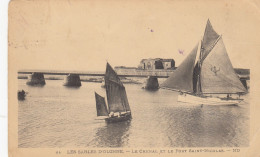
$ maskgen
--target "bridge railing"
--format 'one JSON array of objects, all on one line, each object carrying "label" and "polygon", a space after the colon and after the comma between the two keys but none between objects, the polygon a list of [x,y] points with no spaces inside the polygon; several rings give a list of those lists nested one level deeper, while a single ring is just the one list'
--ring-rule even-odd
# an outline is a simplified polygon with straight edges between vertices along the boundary
[{"label": "bridge railing", "polygon": [[167,70],[161,69],[151,70],[135,69],[118,69],[116,70],[118,75],[123,76],[129,76],[146,77],[150,76],[163,77],[169,77],[169,75],[170,75],[175,71],[173,70]]}]

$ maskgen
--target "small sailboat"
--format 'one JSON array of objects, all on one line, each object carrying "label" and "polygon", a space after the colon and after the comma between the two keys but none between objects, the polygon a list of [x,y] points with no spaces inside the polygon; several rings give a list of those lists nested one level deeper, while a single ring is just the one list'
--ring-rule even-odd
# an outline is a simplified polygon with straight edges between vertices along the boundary
[{"label": "small sailboat", "polygon": [[[178,101],[192,104],[209,105],[236,105],[243,100],[239,98],[241,94],[247,93],[247,91],[239,79],[239,78],[235,72],[227,53],[221,35],[217,34],[213,28],[209,20],[208,20],[204,35],[202,41],[198,44],[195,47],[170,77],[166,81],[162,83],[160,87],[163,88],[178,91],[181,93],[178,96]],[[231,98],[230,94],[239,96],[236,98]]]},{"label": "small sailboat", "polygon": [[18,94],[18,100],[25,100],[26,95],[27,93],[23,90],[20,91],[19,89]]},{"label": "small sailboat", "polygon": [[97,116],[106,116],[105,121],[109,123],[113,122],[117,122],[129,120],[132,118],[131,113],[130,107],[128,101],[125,88],[118,76],[111,66],[107,62],[105,77],[105,86],[107,98],[107,101],[108,105],[106,105],[105,98],[96,93],[95,94],[96,102]]}]

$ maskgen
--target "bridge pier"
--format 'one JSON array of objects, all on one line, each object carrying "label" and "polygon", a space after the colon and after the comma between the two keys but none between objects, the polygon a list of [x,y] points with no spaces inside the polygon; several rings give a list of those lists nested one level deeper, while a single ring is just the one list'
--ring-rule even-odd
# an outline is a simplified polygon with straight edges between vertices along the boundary
[{"label": "bridge pier", "polygon": [[157,90],[159,87],[158,78],[154,76],[149,76],[144,83],[143,88],[149,90]]},{"label": "bridge pier", "polygon": [[70,74],[66,76],[64,80],[64,86],[77,87],[81,86],[81,82],[80,77],[78,74]]},{"label": "bridge pier", "polygon": [[101,88],[105,88],[105,80],[102,80],[101,87]]},{"label": "bridge pier", "polygon": [[35,73],[30,74],[28,77],[28,81],[25,83],[28,85],[33,85],[31,86],[37,85],[41,85],[42,86],[46,84],[45,81],[44,75],[41,73],[33,72]]}]

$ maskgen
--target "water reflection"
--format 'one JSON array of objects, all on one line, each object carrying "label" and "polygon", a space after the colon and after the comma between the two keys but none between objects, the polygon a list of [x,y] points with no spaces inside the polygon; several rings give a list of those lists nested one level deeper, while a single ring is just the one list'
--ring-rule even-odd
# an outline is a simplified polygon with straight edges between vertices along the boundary
[{"label": "water reflection", "polygon": [[95,143],[96,141],[96,146],[99,147],[123,147],[127,145],[128,145],[129,131],[130,126],[131,128],[131,121],[123,121],[125,122],[109,123],[108,123],[103,127],[97,129],[96,134],[94,138]]},{"label": "water reflection", "polygon": [[[248,137],[249,130],[240,124],[246,123],[244,122],[240,122],[246,119],[245,115],[241,114],[241,109],[237,106],[207,106],[205,105],[202,109],[200,106],[194,107],[182,107],[167,109],[168,115],[167,117],[171,117],[171,120],[168,119],[169,129],[165,130],[165,134],[168,138],[169,146],[174,147],[208,147],[221,146],[225,147],[238,146],[248,146],[248,138],[244,138],[244,137]],[[240,137],[243,136],[242,140],[238,138],[236,137]],[[169,114],[173,112],[175,114]],[[177,129],[171,129],[173,128],[179,128]]]},{"label": "water reflection", "polygon": [[82,86],[69,86],[63,85],[64,87],[68,89],[72,89],[73,90],[74,89],[78,89]]},{"label": "water reflection", "polygon": [[[205,126],[204,144],[201,146],[216,146],[221,145],[219,146],[227,147],[248,146],[249,139],[244,137],[249,137],[249,126],[247,127],[248,123],[248,119],[242,107],[238,106],[207,106],[205,110],[203,111],[204,117],[203,125]],[[216,140],[212,141],[212,135]],[[240,114],[243,113],[245,114]]]},{"label": "water reflection", "polygon": [[[168,126],[163,126],[167,128],[164,132],[164,136],[168,138],[168,143],[166,143],[168,146],[173,147],[190,147],[194,145],[196,143],[201,143],[203,142],[201,137],[204,135],[205,131],[205,125],[204,127],[202,123],[203,121],[203,115],[202,108],[199,106],[188,107],[184,106],[173,107],[166,110],[165,109],[166,115],[166,119],[164,120],[168,121]],[[173,128],[179,128],[177,129],[171,129]]]},{"label": "water reflection", "polygon": [[158,92],[159,88],[153,89],[147,89],[142,87],[142,88],[144,91],[153,93]]}]

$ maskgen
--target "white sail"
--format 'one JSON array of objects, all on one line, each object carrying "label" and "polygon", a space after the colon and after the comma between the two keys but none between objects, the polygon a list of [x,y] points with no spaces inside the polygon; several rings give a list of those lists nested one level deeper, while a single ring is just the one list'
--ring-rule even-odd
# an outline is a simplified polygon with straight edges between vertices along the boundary
[{"label": "white sail", "polygon": [[166,81],[162,83],[161,87],[163,88],[175,90],[200,95],[204,93],[245,93],[246,90],[240,81],[237,75],[234,70],[225,48],[222,37],[215,32],[209,20],[208,20],[203,39],[201,42],[201,45],[198,49],[198,44],[176,70]]},{"label": "white sail", "polygon": [[179,90],[185,92],[192,93],[193,91],[193,71],[196,57],[197,53],[198,46],[197,44],[191,52],[174,72],[170,76],[167,80],[160,85],[161,88],[165,88],[175,90]]},{"label": "white sail", "polygon": [[211,24],[209,20],[208,19],[204,34],[203,39],[201,45],[201,60],[203,60],[210,52],[215,43],[218,39],[219,38],[219,34],[216,33]]},{"label": "white sail", "polygon": [[225,48],[222,38],[220,36],[220,38],[214,47],[210,52],[205,59],[202,64],[201,71],[201,85],[202,93],[242,93],[246,92],[246,90],[242,84],[234,70],[232,65]]},{"label": "white sail", "polygon": [[191,93],[189,94],[180,93],[178,96],[178,101],[187,103],[191,104],[208,105],[237,105],[242,99],[226,99],[215,97],[209,97],[205,95],[210,94],[217,94],[246,93],[247,91],[240,81],[238,76],[235,72],[229,58],[226,50],[221,36],[216,33],[208,20],[203,39],[199,48],[195,47],[192,51],[177,69],[161,86],[167,89],[171,89],[188,93]]}]

